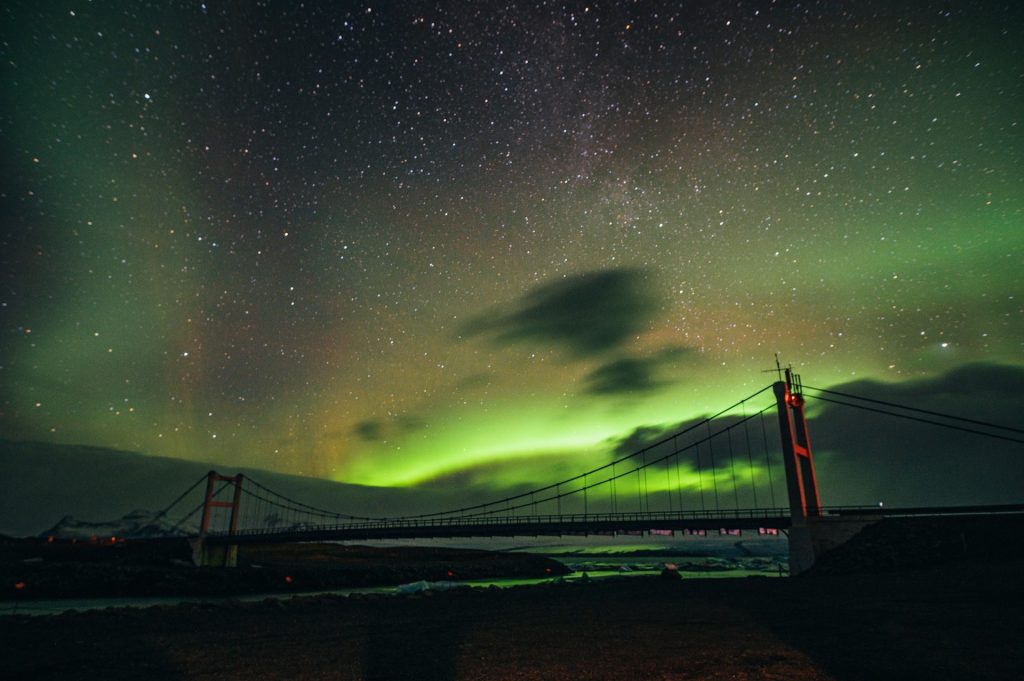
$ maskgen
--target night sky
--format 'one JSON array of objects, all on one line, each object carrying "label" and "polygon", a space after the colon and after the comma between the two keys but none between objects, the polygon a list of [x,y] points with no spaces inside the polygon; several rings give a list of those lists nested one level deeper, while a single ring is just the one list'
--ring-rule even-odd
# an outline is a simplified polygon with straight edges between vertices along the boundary
[{"label": "night sky", "polygon": [[[771,382],[776,351],[816,387],[859,381],[925,385],[973,363],[1003,376],[1024,366],[1024,18],[1017,2],[606,2],[576,3],[14,2],[0,9],[2,225],[0,244],[0,430],[4,438],[92,445],[374,485],[401,486],[460,479],[497,488],[545,481],[602,462],[639,427],[664,427],[716,411]],[[1003,394],[1024,394],[1012,380]]]}]

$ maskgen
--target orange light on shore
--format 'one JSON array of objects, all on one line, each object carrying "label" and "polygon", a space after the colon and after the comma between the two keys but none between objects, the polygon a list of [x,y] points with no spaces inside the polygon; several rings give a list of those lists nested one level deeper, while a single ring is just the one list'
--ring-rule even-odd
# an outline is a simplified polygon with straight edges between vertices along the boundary
[{"label": "orange light on shore", "polygon": [[14,584],[16,590],[22,590],[25,588],[26,584],[24,581],[19,581]]},{"label": "orange light on shore", "polygon": [[293,578],[289,575],[284,577],[284,580],[286,584],[290,584],[293,582]]}]

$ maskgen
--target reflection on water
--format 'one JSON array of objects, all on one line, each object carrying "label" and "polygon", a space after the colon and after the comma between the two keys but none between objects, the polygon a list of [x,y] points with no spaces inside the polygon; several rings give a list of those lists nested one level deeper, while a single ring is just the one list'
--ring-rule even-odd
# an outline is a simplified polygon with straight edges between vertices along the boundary
[{"label": "reflection on water", "polygon": [[[659,574],[667,563],[676,564],[683,579],[736,578],[755,576],[782,576],[789,573],[784,559],[776,556],[750,557],[740,559],[702,556],[645,555],[641,557],[604,553],[567,554],[559,552],[548,556],[573,569],[573,573],[558,578],[484,579],[444,583],[444,587],[505,588],[559,582],[573,583],[578,581],[640,576],[649,577]],[[159,597],[67,599],[0,603],[0,614],[55,615],[70,611],[100,610],[110,608],[144,608],[156,606],[172,606],[186,603],[216,605],[243,602],[256,602],[268,599],[288,599],[298,596],[316,596],[321,595],[344,596],[355,594],[396,594],[396,587],[367,587],[361,588],[292,593],[269,593],[227,597]]]}]

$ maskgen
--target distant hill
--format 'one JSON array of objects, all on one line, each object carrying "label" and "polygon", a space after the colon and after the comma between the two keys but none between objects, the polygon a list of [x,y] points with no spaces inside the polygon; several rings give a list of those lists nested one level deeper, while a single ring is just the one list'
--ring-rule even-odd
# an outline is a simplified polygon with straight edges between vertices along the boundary
[{"label": "distant hill", "polygon": [[212,468],[231,475],[240,472],[279,492],[310,504],[345,513],[370,516],[391,515],[436,509],[445,505],[445,500],[426,490],[365,487],[254,469],[240,469],[95,447],[4,440],[0,438],[0,533],[12,536],[33,536],[52,528],[67,516],[72,516],[75,523],[105,523],[139,510],[154,512],[164,508]]},{"label": "distant hill", "polygon": [[137,509],[119,518],[106,520],[82,521],[71,515],[63,517],[56,525],[43,531],[41,535],[63,539],[86,539],[94,537],[104,539],[114,537],[151,538],[173,536],[186,532],[195,532],[196,521],[179,529],[176,522],[156,512],[143,509]]}]

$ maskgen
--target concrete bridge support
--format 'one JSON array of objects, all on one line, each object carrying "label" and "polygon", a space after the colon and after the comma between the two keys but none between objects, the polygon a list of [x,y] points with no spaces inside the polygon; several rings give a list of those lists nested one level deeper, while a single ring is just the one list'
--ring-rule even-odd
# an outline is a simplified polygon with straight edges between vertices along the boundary
[{"label": "concrete bridge support", "polygon": [[796,516],[789,531],[789,558],[791,575],[798,575],[810,569],[822,554],[848,541],[865,527],[879,521],[879,516],[851,516],[845,515],[834,517],[816,517],[806,518],[798,524]]},{"label": "concrete bridge support", "polygon": [[190,540],[192,551],[192,560],[194,565],[204,567],[237,567],[238,546],[234,544],[215,544],[208,542],[203,535]]}]

